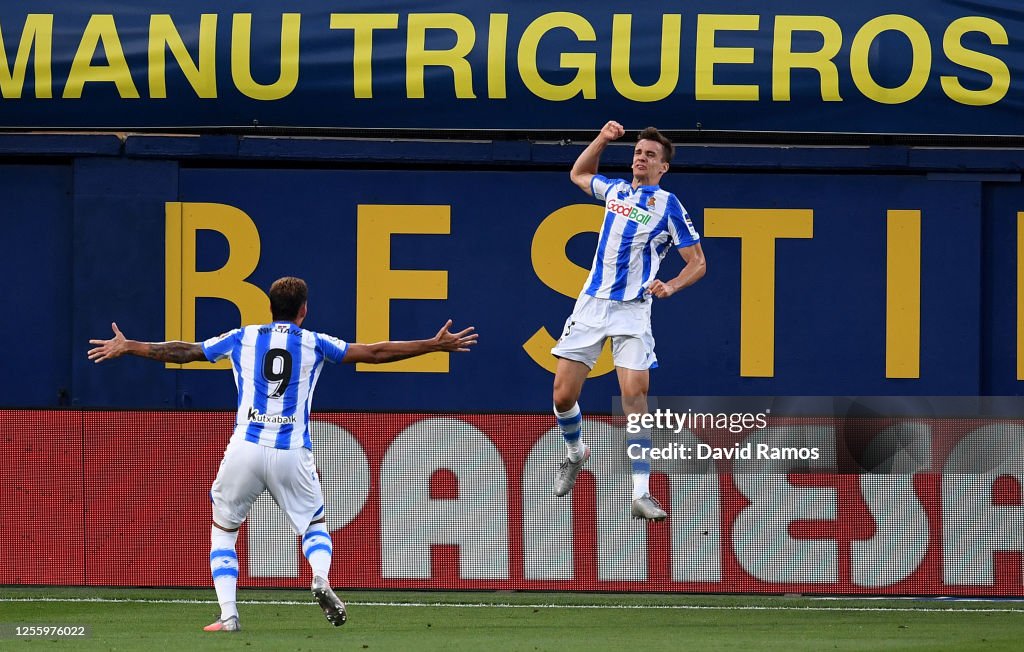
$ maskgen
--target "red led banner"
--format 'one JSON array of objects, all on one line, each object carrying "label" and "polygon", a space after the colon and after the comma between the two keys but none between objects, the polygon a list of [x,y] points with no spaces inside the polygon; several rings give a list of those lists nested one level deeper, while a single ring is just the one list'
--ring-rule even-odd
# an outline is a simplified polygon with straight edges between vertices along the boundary
[{"label": "red led banner", "polygon": [[[664,523],[648,524],[629,519],[630,476],[620,432],[601,419],[585,420],[584,435],[595,451],[570,498],[552,497],[549,482],[564,449],[551,416],[525,415],[318,414],[312,436],[334,542],[333,584],[340,587],[963,595],[1024,595],[1021,562],[1024,539],[1020,436],[1024,422],[936,419],[914,421],[910,430],[923,436],[899,453],[917,457],[919,472],[895,454],[886,473],[852,473],[852,460],[891,436],[898,422],[883,419],[859,425],[856,436],[834,419],[792,419],[732,436],[729,445],[802,443],[819,449],[820,465],[788,473],[759,471],[749,462],[705,460],[685,467],[668,459],[653,462],[652,491],[671,516]],[[0,584],[209,586],[209,490],[231,428],[233,413],[0,411],[7,453],[0,462],[3,506]],[[273,501],[266,494],[258,500],[239,538],[240,586],[306,587],[311,579],[299,545]],[[704,443],[724,448],[729,433],[668,435],[672,442]],[[989,464],[987,469],[963,472],[967,458]]]}]

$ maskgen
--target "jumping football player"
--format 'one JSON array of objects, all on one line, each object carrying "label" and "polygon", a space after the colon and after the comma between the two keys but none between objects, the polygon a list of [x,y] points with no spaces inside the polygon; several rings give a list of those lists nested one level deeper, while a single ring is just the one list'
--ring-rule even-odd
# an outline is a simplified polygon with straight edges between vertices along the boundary
[{"label": "jumping football player", "polygon": [[[625,414],[646,413],[650,369],[657,367],[651,324],[652,298],[665,299],[696,282],[705,274],[706,263],[698,235],[677,196],[659,187],[662,176],[668,171],[674,148],[671,142],[652,126],[640,132],[632,158],[632,181],[606,178],[598,173],[598,162],[606,146],[624,135],[624,127],[610,120],[579,156],[569,174],[573,183],[605,205],[605,214],[591,271],[552,354],[558,357],[553,389],[554,410],[568,453],[559,466],[552,488],[556,496],[568,495],[591,452],[581,437],[582,414],[577,402],[585,379],[597,360],[605,341],[610,338]],[[632,462],[632,517],[660,521],[668,515],[649,493],[651,435],[649,428],[627,441],[645,454]],[[666,282],[656,278],[661,260],[673,246],[685,262],[678,276]]]}]

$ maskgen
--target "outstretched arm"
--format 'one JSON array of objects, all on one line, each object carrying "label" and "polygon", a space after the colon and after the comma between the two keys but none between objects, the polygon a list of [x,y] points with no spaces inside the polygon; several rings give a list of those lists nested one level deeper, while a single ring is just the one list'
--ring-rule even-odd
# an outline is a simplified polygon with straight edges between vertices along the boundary
[{"label": "outstretched arm", "polygon": [[666,282],[655,280],[648,288],[649,293],[658,298],[666,298],[677,292],[695,283],[703,277],[706,271],[706,260],[700,242],[678,250],[685,263],[684,267],[676,277]]},{"label": "outstretched arm", "polygon": [[114,337],[108,340],[90,339],[89,343],[97,346],[89,350],[88,358],[97,363],[110,359],[116,358],[126,354],[150,358],[164,362],[181,363],[206,360],[200,344],[178,341],[158,342],[142,342],[126,339],[115,323],[111,323]]},{"label": "outstretched arm", "polygon": [[592,195],[591,182],[598,170],[598,166],[601,155],[607,144],[621,137],[625,133],[622,125],[614,121],[608,121],[596,137],[580,155],[574,164],[570,174],[571,181],[588,194]]},{"label": "outstretched arm", "polygon": [[351,343],[348,347],[342,361],[349,363],[367,363],[376,364],[396,361],[437,351],[466,352],[477,343],[478,334],[473,333],[475,327],[469,327],[457,333],[448,332],[453,323],[450,319],[432,339],[409,341],[389,341],[370,344]]}]

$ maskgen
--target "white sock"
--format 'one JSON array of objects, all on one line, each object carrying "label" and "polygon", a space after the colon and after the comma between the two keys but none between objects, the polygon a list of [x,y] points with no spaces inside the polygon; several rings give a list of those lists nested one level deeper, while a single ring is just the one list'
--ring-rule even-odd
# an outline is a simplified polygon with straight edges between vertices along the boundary
[{"label": "white sock", "polygon": [[645,494],[649,494],[649,473],[632,473],[633,487],[632,498],[636,499],[641,497]]},{"label": "white sock", "polygon": [[568,456],[571,461],[576,462],[583,458],[586,448],[581,437],[582,416],[579,404],[575,403],[567,412],[559,412],[556,407],[554,411],[565,442]]},{"label": "white sock", "polygon": [[236,603],[236,591],[239,566],[235,549],[238,531],[228,532],[212,525],[211,530],[211,545],[210,562],[211,572],[217,596],[221,609],[221,620],[238,615]]},{"label": "white sock", "polygon": [[651,470],[650,457],[650,451],[652,447],[651,433],[650,429],[644,428],[638,433],[627,439],[627,447],[641,451],[637,459],[631,459],[631,466],[633,485],[632,498],[636,499],[650,493],[649,488],[649,479]]},{"label": "white sock", "polygon": [[313,575],[328,579],[332,558],[333,544],[325,523],[320,522],[309,525],[302,539],[302,550],[310,565]]}]

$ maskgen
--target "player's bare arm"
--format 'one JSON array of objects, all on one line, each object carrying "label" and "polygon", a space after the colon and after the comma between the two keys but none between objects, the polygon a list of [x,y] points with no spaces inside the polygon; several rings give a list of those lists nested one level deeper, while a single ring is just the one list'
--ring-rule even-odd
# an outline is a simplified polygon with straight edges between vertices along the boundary
[{"label": "player's bare arm", "polygon": [[413,341],[390,341],[368,344],[350,343],[342,361],[349,363],[367,363],[376,364],[396,361],[437,351],[458,352],[468,352],[478,339],[478,334],[474,333],[475,327],[470,327],[458,332],[450,332],[453,321],[449,319],[433,338]]},{"label": "player's bare arm", "polygon": [[592,195],[591,184],[593,176],[597,173],[600,157],[607,144],[623,136],[625,131],[622,125],[615,121],[608,121],[596,137],[579,156],[573,166],[570,175],[572,182],[588,194]]},{"label": "player's bare arm", "polygon": [[706,274],[706,260],[700,242],[678,250],[685,263],[683,268],[677,276],[666,282],[656,279],[648,288],[649,293],[658,298],[666,298],[687,287],[694,284]]},{"label": "player's bare arm", "polygon": [[160,361],[180,364],[189,362],[206,360],[200,344],[180,341],[154,342],[143,342],[127,339],[119,329],[116,323],[111,323],[114,337],[107,340],[93,339],[89,340],[89,344],[98,345],[88,351],[88,358],[96,363],[126,355],[132,355],[154,359]]}]

